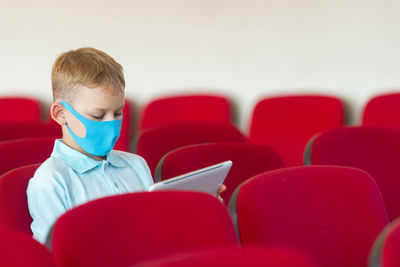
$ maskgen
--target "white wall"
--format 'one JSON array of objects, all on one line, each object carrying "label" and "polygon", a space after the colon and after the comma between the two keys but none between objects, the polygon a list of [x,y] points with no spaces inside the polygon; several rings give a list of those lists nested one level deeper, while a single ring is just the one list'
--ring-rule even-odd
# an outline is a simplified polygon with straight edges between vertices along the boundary
[{"label": "white wall", "polygon": [[154,97],[177,92],[190,92],[205,89],[230,96],[237,106],[239,113],[239,125],[246,130],[252,107],[259,97],[284,93],[324,93],[339,96],[347,103],[352,123],[357,123],[364,103],[373,95],[400,88],[400,51],[399,17],[400,1],[390,0],[229,0],[98,0],[42,1],[0,0],[0,95],[26,95],[38,97],[47,103],[51,101],[50,71],[55,58],[63,51],[84,46],[93,46],[110,54],[124,66],[127,85],[127,95],[138,105],[142,105]]}]

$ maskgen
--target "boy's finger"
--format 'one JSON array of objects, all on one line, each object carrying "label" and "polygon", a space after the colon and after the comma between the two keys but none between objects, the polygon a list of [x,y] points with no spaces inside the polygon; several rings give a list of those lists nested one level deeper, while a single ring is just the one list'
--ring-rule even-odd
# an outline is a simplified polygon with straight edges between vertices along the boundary
[{"label": "boy's finger", "polygon": [[226,190],[226,187],[223,183],[219,188],[218,194],[220,194]]}]

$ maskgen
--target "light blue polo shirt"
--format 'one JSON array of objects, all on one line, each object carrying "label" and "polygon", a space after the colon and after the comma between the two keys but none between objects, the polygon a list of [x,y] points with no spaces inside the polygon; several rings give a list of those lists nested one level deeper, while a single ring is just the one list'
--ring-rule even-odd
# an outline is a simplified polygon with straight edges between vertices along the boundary
[{"label": "light blue polo shirt", "polygon": [[34,238],[43,244],[51,227],[58,217],[70,209],[76,206],[98,198],[125,193],[143,191],[148,191],[149,187],[153,184],[151,173],[144,159],[137,155],[125,152],[112,150],[107,156],[107,160],[97,161],[66,145],[60,140],[56,140],[52,154],[37,170],[29,183],[27,190],[28,205],[30,214],[33,220],[31,227]]}]

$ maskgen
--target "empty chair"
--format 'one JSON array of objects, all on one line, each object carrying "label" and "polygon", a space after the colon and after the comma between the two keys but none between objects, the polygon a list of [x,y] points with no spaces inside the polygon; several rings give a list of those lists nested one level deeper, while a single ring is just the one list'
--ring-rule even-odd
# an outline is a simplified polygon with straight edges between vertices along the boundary
[{"label": "empty chair", "polygon": [[53,148],[55,139],[51,137],[37,137],[39,138],[34,138],[16,139],[0,142],[0,175],[8,171],[18,167],[36,163],[41,163],[51,156]]},{"label": "empty chair", "polygon": [[243,246],[253,244],[273,244],[297,246],[308,251],[315,260],[323,266],[366,266],[369,251],[377,235],[388,222],[387,216],[380,192],[374,180],[365,172],[359,169],[339,166],[302,166],[273,170],[260,174],[246,181],[239,186],[233,195],[229,204],[229,208],[240,235]]},{"label": "empty chair", "polygon": [[133,265],[136,267],[194,267],[213,266],[217,267],[222,266],[242,266],[263,267],[267,266],[274,267],[314,267],[318,266],[314,260],[307,254],[295,248],[285,247],[246,247],[242,249],[238,248],[225,247],[207,248],[169,255]]},{"label": "empty chair", "polygon": [[279,153],[287,166],[293,166],[302,165],[303,161],[303,151],[309,139],[316,133],[343,125],[344,117],[344,109],[341,100],[333,97],[323,96],[289,96],[283,97],[265,98],[258,102],[255,107],[252,115],[249,136],[249,141],[253,143],[258,143],[268,145]]},{"label": "empty chair", "polygon": [[36,170],[40,164],[34,164],[17,168],[2,175],[0,181],[0,229],[8,229],[26,233],[27,234],[32,235],[30,228],[32,221],[28,208],[26,191],[30,178],[32,178]]},{"label": "empty chair", "polygon": [[40,102],[36,99],[25,97],[0,97],[0,122],[40,122]]},{"label": "empty chair", "polygon": [[178,96],[173,96],[160,98],[152,100],[142,111],[138,129],[141,131],[150,127],[173,122],[206,122],[225,123],[230,124],[232,119],[232,112],[229,100],[226,97],[214,95],[182,95]]},{"label": "empty chair", "polygon": [[369,267],[396,267],[400,266],[400,253],[399,255],[400,247],[400,219],[397,219],[383,229],[377,238],[371,251],[369,261]]},{"label": "empty chair", "polygon": [[125,151],[129,152],[131,148],[132,130],[132,115],[133,109],[132,104],[129,100],[125,99],[125,105],[123,109],[123,115],[121,131],[120,136],[117,141],[115,145],[114,149],[119,150]]},{"label": "empty chair", "polygon": [[362,121],[362,125],[381,126],[400,127],[400,112],[399,108],[400,102],[400,93],[393,93],[391,94],[387,94],[376,96],[370,99],[364,108]]},{"label": "empty chair", "polygon": [[62,133],[61,128],[58,124],[54,123],[32,122],[0,122],[0,141],[15,139],[27,138],[38,137],[53,137],[54,139],[62,137]]},{"label": "empty chair", "polygon": [[211,143],[209,144],[202,144],[186,146],[177,149],[170,152],[164,156],[157,167],[154,177],[155,181],[159,181],[215,164],[228,160],[232,161],[232,167],[226,178],[224,183],[228,189],[220,195],[227,204],[231,196],[236,187],[242,182],[251,177],[257,174],[270,170],[284,167],[284,164],[280,156],[272,149],[263,145],[259,145],[246,143]]},{"label": "empty chair", "polygon": [[126,194],[99,199],[82,205],[72,209],[63,215],[56,221],[52,234],[52,252],[58,266],[131,266],[136,262],[167,253],[178,252],[184,249],[190,249],[208,246],[239,246],[235,230],[227,210],[214,196],[197,192],[169,191],[157,191]]},{"label": "empty chair", "polygon": [[368,172],[376,181],[382,193],[389,219],[393,219],[400,216],[400,181],[399,177],[400,173],[400,130],[381,127],[365,126],[363,127],[357,127],[341,128],[327,131],[315,136],[309,143],[305,152],[305,164],[320,165],[336,165],[354,167],[362,169]]},{"label": "empty chair", "polygon": [[242,135],[238,129],[233,126],[228,124],[210,123],[196,123],[186,122],[184,123],[173,123],[165,125],[157,126],[148,129],[144,131],[139,135],[136,146],[136,153],[144,158],[147,162],[152,173],[154,174],[154,171],[159,160],[168,152],[174,149],[187,145],[202,143],[217,142],[243,142],[247,139]]},{"label": "empty chair", "polygon": [[14,231],[6,231],[0,228],[0,265],[5,267],[9,266],[26,267],[55,267],[55,264],[51,254],[44,246],[35,240],[29,235],[22,233]]}]

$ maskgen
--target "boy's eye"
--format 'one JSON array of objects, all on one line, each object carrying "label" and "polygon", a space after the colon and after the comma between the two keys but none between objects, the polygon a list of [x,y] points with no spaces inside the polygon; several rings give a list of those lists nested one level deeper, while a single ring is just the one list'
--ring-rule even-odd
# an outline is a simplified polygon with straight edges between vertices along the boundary
[{"label": "boy's eye", "polygon": [[102,115],[98,116],[94,115],[91,115],[91,117],[97,120],[99,120],[103,119],[104,116]]},{"label": "boy's eye", "polygon": [[115,113],[114,116],[117,117],[121,117],[122,116],[122,112],[118,112],[120,113]]}]

